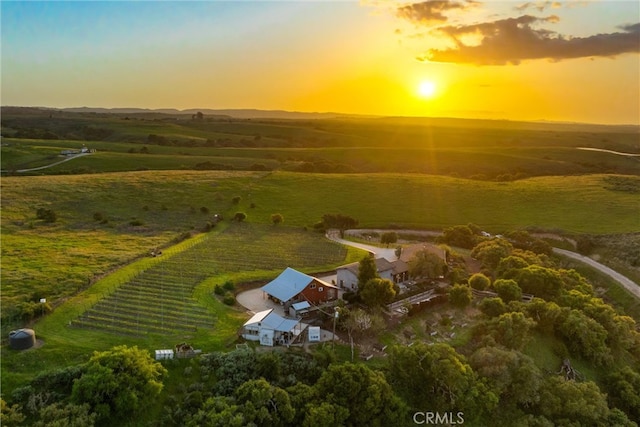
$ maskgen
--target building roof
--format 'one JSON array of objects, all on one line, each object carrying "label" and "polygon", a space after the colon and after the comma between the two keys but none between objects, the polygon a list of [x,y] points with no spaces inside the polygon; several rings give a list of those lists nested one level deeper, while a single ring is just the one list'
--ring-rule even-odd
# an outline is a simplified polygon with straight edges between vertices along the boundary
[{"label": "building roof", "polygon": [[323,281],[288,267],[276,278],[262,287],[262,290],[272,296],[282,301],[287,301],[294,297],[304,290],[311,282],[315,281],[324,286],[336,287]]},{"label": "building roof", "polygon": [[291,306],[295,311],[306,309],[311,307],[309,302],[307,301],[303,301],[301,302],[292,304]]},{"label": "building roof", "polygon": [[[378,273],[394,269],[393,263],[389,261],[384,258],[376,258],[375,261],[376,269]],[[338,269],[346,269],[350,271],[357,276],[359,272],[359,262],[356,262],[338,267]]]},{"label": "building roof", "polygon": [[298,320],[284,318],[280,316],[271,309],[263,311],[257,313],[243,325],[246,326],[260,322],[260,326],[282,332],[289,332],[297,326],[299,322]]}]

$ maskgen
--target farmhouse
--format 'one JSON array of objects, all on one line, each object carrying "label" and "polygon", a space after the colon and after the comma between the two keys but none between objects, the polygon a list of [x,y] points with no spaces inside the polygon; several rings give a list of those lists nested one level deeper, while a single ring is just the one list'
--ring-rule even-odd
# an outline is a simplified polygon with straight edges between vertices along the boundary
[{"label": "farmhouse", "polygon": [[[416,252],[426,250],[438,256],[446,262],[446,252],[437,246],[432,244],[425,243],[423,244],[417,244],[403,247],[399,259],[392,261],[382,258],[375,259],[376,268],[379,276],[384,279],[388,279],[397,284],[403,284],[409,280],[409,260],[415,256]],[[359,263],[357,262],[342,266],[337,268],[337,284],[341,287],[353,291],[357,290]]]},{"label": "farmhouse", "polygon": [[[408,280],[408,267],[405,261],[401,259],[393,261],[389,261],[384,258],[376,258],[375,263],[377,272],[380,278],[387,279],[399,284]],[[359,267],[359,263],[355,262],[337,268],[337,282],[339,286],[353,291],[357,290]]]},{"label": "farmhouse", "polygon": [[276,278],[262,287],[263,292],[267,294],[269,298],[276,302],[280,303],[285,306],[285,311],[288,311],[291,305],[295,303],[306,301],[314,305],[338,299],[338,287],[303,273],[291,268],[287,268]]},{"label": "farmhouse", "polygon": [[244,339],[252,341],[259,341],[261,345],[269,346],[280,345],[288,345],[298,337],[302,332],[305,325],[294,319],[284,318],[273,312],[273,309],[269,309],[257,313],[248,320],[243,326],[241,335]]}]

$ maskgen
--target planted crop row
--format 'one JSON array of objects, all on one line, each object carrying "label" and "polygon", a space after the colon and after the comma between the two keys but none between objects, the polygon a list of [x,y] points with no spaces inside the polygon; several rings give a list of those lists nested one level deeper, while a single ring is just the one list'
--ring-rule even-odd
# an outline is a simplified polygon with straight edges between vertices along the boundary
[{"label": "planted crop row", "polygon": [[213,327],[214,317],[192,297],[194,287],[206,279],[218,274],[260,269],[276,271],[290,266],[295,268],[339,263],[346,256],[346,250],[339,245],[325,239],[319,234],[299,229],[250,224],[236,224],[218,235],[212,235],[130,279],[76,320],[73,326],[104,330],[119,334],[123,331],[129,335],[140,335],[158,332],[158,326],[165,333],[179,333],[201,327]]}]

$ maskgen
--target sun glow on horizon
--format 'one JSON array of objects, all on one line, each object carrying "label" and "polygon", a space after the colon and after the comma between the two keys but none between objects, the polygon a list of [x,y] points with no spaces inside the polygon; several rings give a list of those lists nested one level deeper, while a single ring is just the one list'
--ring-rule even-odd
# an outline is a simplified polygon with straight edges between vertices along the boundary
[{"label": "sun glow on horizon", "polygon": [[418,89],[418,94],[423,98],[432,98],[436,95],[437,91],[437,87],[434,81],[430,80],[424,80],[419,83]]}]

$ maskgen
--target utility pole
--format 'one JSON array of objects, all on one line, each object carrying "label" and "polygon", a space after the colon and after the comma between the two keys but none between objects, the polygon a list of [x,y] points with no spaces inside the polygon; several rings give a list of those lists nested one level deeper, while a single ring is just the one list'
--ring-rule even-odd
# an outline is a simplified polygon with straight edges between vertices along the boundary
[{"label": "utility pole", "polygon": [[335,340],[335,335],[336,321],[339,315],[337,308],[336,308],[334,312],[333,321],[333,325],[332,344],[332,351],[334,350]]}]

